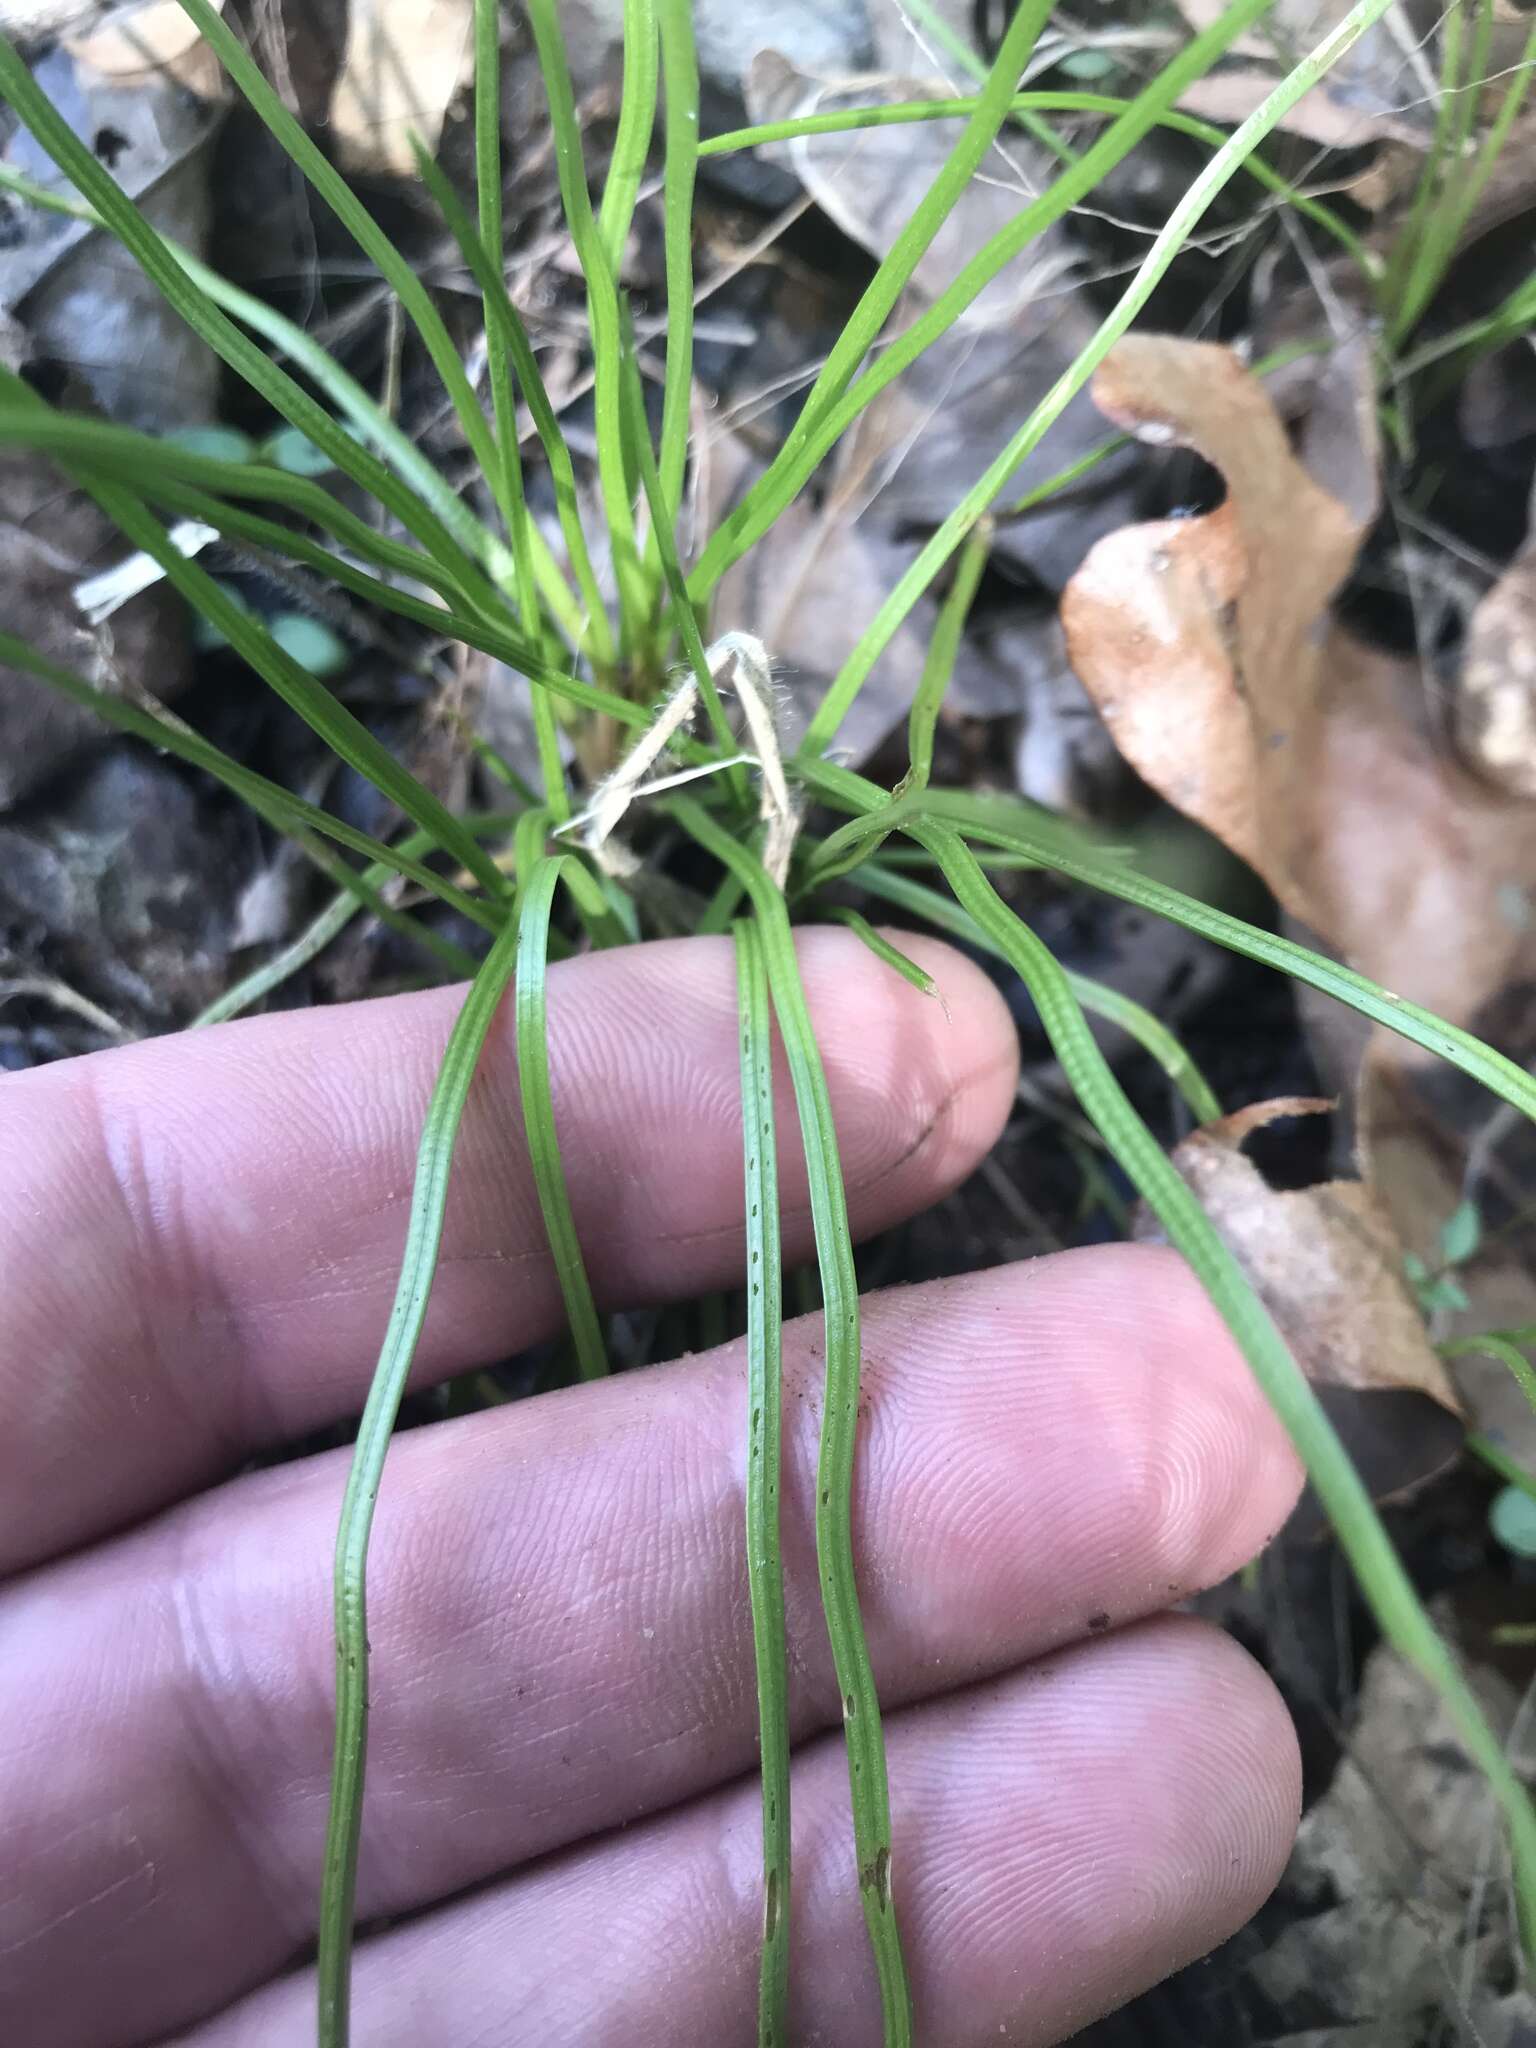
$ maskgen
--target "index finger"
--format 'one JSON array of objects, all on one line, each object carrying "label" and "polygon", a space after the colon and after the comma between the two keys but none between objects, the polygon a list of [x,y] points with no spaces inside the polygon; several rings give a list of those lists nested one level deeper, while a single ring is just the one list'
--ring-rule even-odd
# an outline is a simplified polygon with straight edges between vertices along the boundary
[{"label": "index finger", "polygon": [[[14,1569],[113,1528],[237,1466],[256,1450],[359,1408],[393,1294],[422,1114],[460,994],[446,990],[321,1012],[291,1013],[108,1053],[0,1082],[11,1169],[0,1226],[0,1570]],[[728,940],[666,941],[573,961],[550,972],[551,1057],[556,1117],[575,1215],[598,1298],[610,1306],[679,1296],[735,1281],[744,1258],[734,970]],[[802,932],[799,956],[831,1089],[855,1229],[869,1233],[925,1206],[964,1175],[994,1140],[1012,1097],[1017,1042],[1005,1006],[979,971],[943,945],[910,942],[949,998],[950,1016],[840,931]],[[554,1333],[563,1315],[521,1129],[510,1012],[494,1025],[459,1139],[437,1284],[417,1364],[417,1380],[447,1377]],[[780,1075],[786,1258],[807,1257],[812,1236],[790,1091]]]}]

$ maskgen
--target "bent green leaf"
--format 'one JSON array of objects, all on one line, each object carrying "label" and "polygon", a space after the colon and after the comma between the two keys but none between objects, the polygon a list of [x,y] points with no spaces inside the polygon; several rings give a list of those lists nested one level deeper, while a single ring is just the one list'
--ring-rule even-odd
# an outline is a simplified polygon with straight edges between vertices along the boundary
[{"label": "bent green leaf", "polygon": [[393,1308],[359,1430],[342,1506],[334,1569],[337,1688],[336,1733],[317,1956],[319,2048],[346,2048],[350,2038],[350,1981],[358,1855],[365,1776],[369,1701],[369,1648],[367,1630],[367,1557],[387,1450],[423,1327],[440,1251],[452,1160],[469,1092],[489,1030],[516,965],[519,935],[509,923],[479,971],[452,1031],[426,1117],[417,1163],[406,1242]]},{"label": "bent green leaf", "polygon": [[1513,1858],[1516,1900],[1527,1954],[1536,1957],[1536,1808],[1459,1667],[1421,1603],[1350,1456],[1265,1306],[1188,1185],[1126,1098],[1097,1045],[1055,957],[1022,920],[1009,911],[953,827],[919,823],[910,830],[936,857],[959,903],[1002,947],[1027,986],[1071,1089],[1110,1150],[1200,1280],[1294,1444],[1385,1636],[1439,1690],[1470,1754],[1485,1775],[1506,1819]]}]

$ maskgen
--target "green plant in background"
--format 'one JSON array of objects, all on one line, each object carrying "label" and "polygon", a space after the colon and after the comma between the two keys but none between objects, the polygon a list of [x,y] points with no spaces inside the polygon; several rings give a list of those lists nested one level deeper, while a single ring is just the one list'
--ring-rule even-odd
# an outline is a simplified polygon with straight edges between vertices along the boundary
[{"label": "green plant in background", "polygon": [[[1295,103],[1389,7],[1362,0],[1230,137],[1175,112],[1178,96],[1265,14],[1267,0],[1238,0],[1131,97],[1017,91],[1051,0],[1024,0],[975,96],[701,139],[690,0],[625,0],[625,91],[610,174],[594,209],[555,0],[527,0],[554,128],[562,202],[585,282],[595,367],[596,481],[603,549],[585,529],[578,472],[502,274],[497,0],[476,0],[475,212],[423,152],[420,167],[484,299],[489,411],[421,279],[274,93],[210,0],[180,0],[242,94],[394,291],[453,407],[484,484],[483,499],[461,497],[364,388],[298,328],[159,236],[0,39],[0,90],[77,191],[76,199],[2,182],[113,233],[186,322],[283,424],[262,443],[162,441],[54,412],[16,375],[0,372],[0,445],[44,450],[160,568],[199,618],[400,811],[409,836],[385,845],[241,766],[167,714],[68,672],[1,634],[0,660],[29,668],[109,721],[219,778],[323,870],[340,892],[310,928],[199,1023],[255,1003],[366,907],[448,973],[472,977],[426,1118],[401,1277],[343,1503],[336,1559],[337,1740],[320,1925],[320,2042],[347,2042],[353,1904],[368,1733],[366,1562],[380,1475],[432,1286],[457,1127],[492,1016],[514,986],[522,1114],[579,1373],[605,1371],[604,1341],[567,1199],[548,1076],[544,979],[552,954],[679,929],[614,834],[691,841],[720,878],[694,929],[734,933],[738,966],[748,1245],[748,1559],[763,1760],[764,1914],[759,2040],[784,2043],[791,1934],[786,1646],[779,1555],[779,1365],[782,1304],[769,1050],[774,1023],[788,1055],[810,1183],[827,1338],[816,1532],[821,1592],[842,1695],[861,1899],[877,1964],[888,2048],[913,2038],[900,1928],[902,1843],[893,1840],[879,1709],[860,1617],[850,1511],[860,1372],[858,1298],[831,1106],[796,966],[792,917],[841,914],[896,972],[921,972],[825,892],[842,878],[1009,963],[1029,989],[1083,1111],[1204,1283],[1296,1444],[1385,1633],[1440,1689],[1506,1815],[1526,1943],[1536,1951],[1536,1812],[1428,1618],[1340,1442],[1251,1286],[1113,1078],[1084,1020],[1089,1009],[1115,1019],[1157,1058],[1203,1121],[1220,1105],[1166,1027],[1123,997],[1067,972],[991,887],[989,865],[1034,865],[1145,907],[1326,992],[1438,1054],[1535,1116],[1536,1081],[1486,1046],[1330,961],[1181,895],[1033,807],[933,788],[933,734],[1000,490],[1139,313],[1217,194],[1242,171],[1300,210],[1375,276],[1378,268],[1339,216],[1284,181],[1255,151]],[[710,645],[709,606],[722,577],[780,518],[863,408],[957,320],[989,280],[1084,197],[1159,123],[1181,128],[1210,154],[1089,345],[932,536],[832,684],[794,757],[782,755],[762,651],[730,636]],[[688,564],[676,539],[689,461],[693,191],[699,157],[783,134],[941,116],[961,124],[947,163],[876,272],[768,470]],[[517,803],[500,816],[458,816],[399,765],[275,632],[176,547],[166,520],[195,519],[431,634],[495,656],[528,682],[543,787],[501,773]],[[914,270],[1008,121],[1052,114],[1099,126],[1056,150],[1060,172],[881,353],[871,353]],[[950,563],[957,563],[910,722],[910,773],[890,792],[828,761],[827,750],[891,637]],[[659,445],[653,445],[617,272],[654,130],[663,83],[668,329]],[[1422,206],[1426,245],[1453,247],[1475,178],[1461,175],[1471,129],[1449,113]],[[563,561],[530,512],[519,446],[519,407],[527,407],[549,472]],[[401,876],[487,934],[479,961],[386,893]],[[1432,255],[1388,267],[1401,342],[1444,268]],[[333,471],[373,503],[378,523],[358,517],[322,481]],[[822,837],[804,825],[811,804],[845,821]],[[595,562],[612,562],[611,615]]]},{"label": "green plant in background", "polygon": [[1444,1222],[1438,1235],[1437,1256],[1433,1263],[1410,1251],[1404,1258],[1404,1272],[1426,1317],[1442,1310],[1459,1311],[1469,1308],[1469,1297],[1455,1274],[1455,1268],[1468,1264],[1477,1254],[1482,1236],[1480,1213],[1475,1203],[1464,1199]]},{"label": "green plant in background", "polygon": [[1528,33],[1520,59],[1511,68],[1486,131],[1474,148],[1474,132],[1479,99],[1489,75],[1495,0],[1457,0],[1445,13],[1440,45],[1441,85],[1433,140],[1415,188],[1412,205],[1395,241],[1382,283],[1381,302],[1389,351],[1398,351],[1420,321],[1460,247],[1463,232],[1492,175],[1529,90],[1536,57],[1536,24]]}]

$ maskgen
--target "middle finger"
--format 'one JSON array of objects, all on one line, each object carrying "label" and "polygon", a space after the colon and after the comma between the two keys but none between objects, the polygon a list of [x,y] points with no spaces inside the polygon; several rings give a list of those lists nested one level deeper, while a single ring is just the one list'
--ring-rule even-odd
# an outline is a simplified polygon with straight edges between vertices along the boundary
[{"label": "middle finger", "polygon": [[[726,1780],[752,1760],[756,1714],[744,1573],[742,1357],[735,1345],[711,1356],[406,1436],[386,1482],[371,1574],[374,1714],[358,1911],[392,1914]],[[328,1567],[342,1462],[327,1456],[240,1481],[94,1553],[44,1570],[0,1598],[0,1673],[26,1673],[33,1735],[26,1758],[4,1758],[16,1892],[0,1911],[0,1982],[32,2048],[121,2044],[192,2021],[286,1963],[310,1937],[325,1822],[332,1715]],[[871,1299],[856,1530],[866,1622],[883,1698],[921,1698],[1160,1607],[1232,1570],[1269,1536],[1288,1510],[1296,1478],[1282,1435],[1191,1277],[1171,1255],[1120,1247]],[[797,1737],[837,1723],[840,1705],[818,1606],[811,1529],[821,1323],[813,1317],[786,1330],[785,1560]],[[16,1704],[0,1701],[0,1729],[20,1725]]]}]

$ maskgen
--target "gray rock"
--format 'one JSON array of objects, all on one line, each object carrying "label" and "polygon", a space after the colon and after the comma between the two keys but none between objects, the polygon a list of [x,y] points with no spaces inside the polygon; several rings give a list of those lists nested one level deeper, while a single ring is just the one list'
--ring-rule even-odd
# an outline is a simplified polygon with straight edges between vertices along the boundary
[{"label": "gray rock", "polygon": [[[132,551],[91,499],[68,487],[48,459],[24,450],[0,451],[0,606],[6,627],[55,663],[110,686],[114,677],[142,687],[161,700],[177,694],[190,674],[184,620],[179,603],[161,586],[123,606],[98,638],[89,631],[71,596],[76,582]],[[60,767],[75,748],[106,736],[100,720],[30,674],[0,665],[0,811],[6,810]]]},{"label": "gray rock", "polygon": [[[835,78],[871,67],[876,49],[867,0],[774,0],[770,7],[758,7],[742,0],[694,0],[695,32],[702,83],[740,101],[747,68],[758,51],[771,46],[804,70]],[[590,68],[598,43],[621,40],[623,0],[564,0],[562,15],[573,71],[579,80]]]},{"label": "gray rock", "polygon": [[[214,418],[220,369],[210,349],[189,330],[114,238],[80,223],[11,200],[0,215],[6,232],[0,255],[0,309],[18,314],[33,336],[34,352],[71,367],[98,408],[120,422],[156,432]],[[96,78],[60,47],[39,60],[34,75],[69,124],[95,151],[161,232],[201,254],[206,243],[209,209],[206,148],[222,112],[173,81],[124,85]],[[13,134],[4,153],[11,166],[51,189],[71,189],[25,128]]]},{"label": "gray rock", "polygon": [[775,0],[771,8],[759,9],[735,0],[696,0],[695,19],[701,73],[713,85],[739,96],[749,64],[760,49],[771,46],[801,68],[830,78],[868,69],[874,61],[875,45],[865,0]]},{"label": "gray rock", "polygon": [[131,1029],[156,1029],[184,1021],[226,985],[235,896],[248,877],[251,830],[218,795],[202,792],[177,769],[134,743],[119,743],[90,763],[46,814],[0,825],[0,958],[23,972],[57,976]]}]

